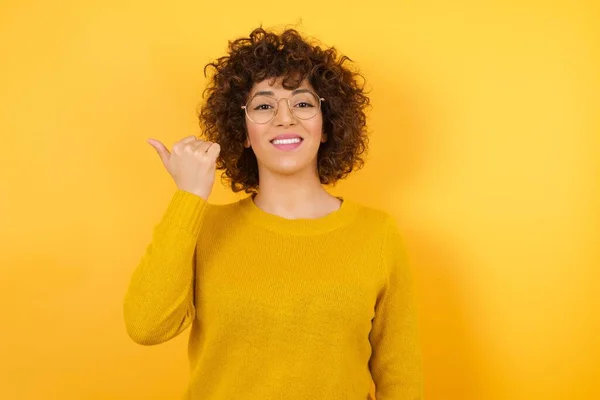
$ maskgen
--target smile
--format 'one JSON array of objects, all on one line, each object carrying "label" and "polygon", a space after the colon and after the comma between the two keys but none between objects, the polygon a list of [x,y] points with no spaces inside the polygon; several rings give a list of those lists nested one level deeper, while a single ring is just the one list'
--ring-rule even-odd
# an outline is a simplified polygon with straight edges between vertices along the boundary
[{"label": "smile", "polygon": [[277,145],[280,144],[286,144],[299,143],[303,140],[300,138],[292,138],[288,139],[276,139],[270,142]]},{"label": "smile", "polygon": [[271,142],[277,150],[288,151],[293,150],[297,148],[302,145],[303,139],[301,138],[290,138],[288,139],[276,139],[271,141]]}]

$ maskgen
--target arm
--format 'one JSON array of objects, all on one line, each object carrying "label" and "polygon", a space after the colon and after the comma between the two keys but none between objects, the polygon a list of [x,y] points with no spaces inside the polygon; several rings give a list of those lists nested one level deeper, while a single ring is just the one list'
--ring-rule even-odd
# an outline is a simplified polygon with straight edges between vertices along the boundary
[{"label": "arm", "polygon": [[194,297],[194,285],[195,251],[202,220],[202,215],[206,208],[207,203],[203,198],[182,190],[177,190],[172,198],[162,219],[154,230],[152,240],[133,274],[124,301],[124,316],[126,328],[129,335],[135,342],[145,345],[159,344],[176,336],[188,327],[195,316]]},{"label": "arm", "polygon": [[402,245],[400,236],[393,220],[389,217],[382,249],[384,277],[385,284],[377,300],[375,313],[369,338],[372,348],[372,353],[369,363],[370,368],[376,388],[376,400],[423,400],[422,358],[420,346],[416,306],[414,302],[411,275],[405,251]]}]

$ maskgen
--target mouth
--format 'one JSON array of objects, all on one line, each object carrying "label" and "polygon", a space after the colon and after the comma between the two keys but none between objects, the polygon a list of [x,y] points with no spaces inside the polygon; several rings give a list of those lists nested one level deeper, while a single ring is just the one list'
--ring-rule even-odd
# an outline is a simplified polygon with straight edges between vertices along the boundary
[{"label": "mouth", "polygon": [[276,149],[284,151],[288,151],[293,150],[301,146],[304,140],[300,137],[295,137],[291,138],[287,138],[277,139],[277,138],[270,141]]}]

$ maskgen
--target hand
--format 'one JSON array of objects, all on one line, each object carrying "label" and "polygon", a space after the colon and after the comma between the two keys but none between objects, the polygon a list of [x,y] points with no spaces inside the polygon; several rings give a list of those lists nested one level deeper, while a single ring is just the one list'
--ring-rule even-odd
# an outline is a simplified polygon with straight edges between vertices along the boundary
[{"label": "hand", "polygon": [[213,188],[215,178],[216,162],[218,156],[220,152],[220,147],[218,143],[199,140],[194,136],[189,136],[174,144],[172,154],[163,143],[155,139],[148,139],[148,143],[156,150],[163,164],[179,189],[198,195],[207,201]]}]

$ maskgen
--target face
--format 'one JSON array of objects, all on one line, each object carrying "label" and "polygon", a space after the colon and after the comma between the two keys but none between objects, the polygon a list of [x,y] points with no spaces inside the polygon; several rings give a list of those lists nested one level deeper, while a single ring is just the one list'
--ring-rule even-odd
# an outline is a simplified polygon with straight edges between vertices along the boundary
[{"label": "face", "polygon": [[[262,124],[254,122],[246,116],[247,136],[246,147],[251,147],[257,158],[259,169],[259,174],[274,173],[289,175],[308,170],[317,174],[317,153],[321,142],[326,142],[326,136],[322,133],[323,125],[323,119],[320,107],[315,116],[309,119],[302,119],[303,113],[307,112],[308,103],[298,102],[290,105],[297,110],[295,115],[290,109],[285,99],[291,97],[293,94],[308,90],[314,91],[310,84],[306,81],[294,91],[282,88],[280,79],[273,81],[268,79],[254,84],[247,99],[255,98],[257,93],[262,92],[275,99],[277,106],[277,111],[273,119],[269,122]],[[269,104],[255,103],[248,109],[258,109],[264,112],[273,108],[274,104],[272,100]],[[303,96],[299,96],[300,101]]]}]

